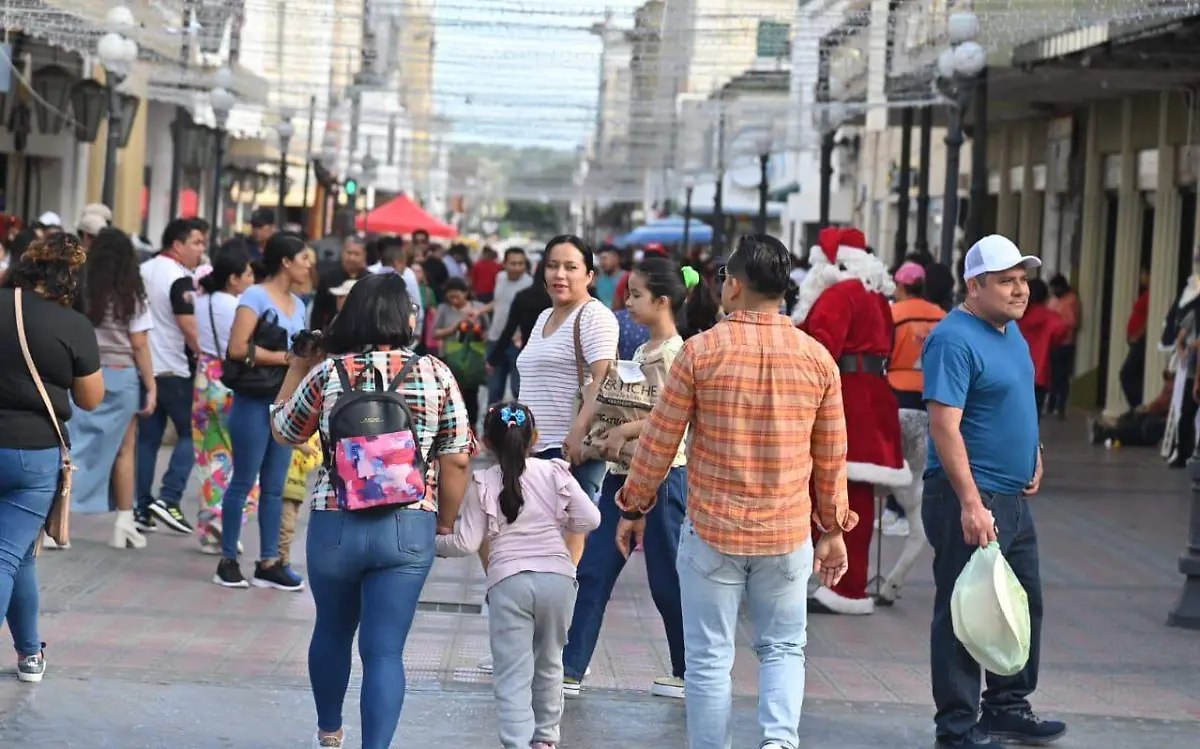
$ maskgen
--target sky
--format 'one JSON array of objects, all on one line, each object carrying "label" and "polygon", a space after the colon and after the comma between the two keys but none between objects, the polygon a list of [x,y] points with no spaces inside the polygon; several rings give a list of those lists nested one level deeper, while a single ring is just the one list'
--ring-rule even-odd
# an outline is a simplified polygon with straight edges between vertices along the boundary
[{"label": "sky", "polygon": [[615,26],[632,27],[633,10],[642,3],[622,0],[437,0],[434,98],[439,111],[453,122],[454,140],[502,143],[517,146],[541,146],[570,150],[585,142],[595,125],[601,43],[588,29],[604,18],[605,7],[612,7]]}]

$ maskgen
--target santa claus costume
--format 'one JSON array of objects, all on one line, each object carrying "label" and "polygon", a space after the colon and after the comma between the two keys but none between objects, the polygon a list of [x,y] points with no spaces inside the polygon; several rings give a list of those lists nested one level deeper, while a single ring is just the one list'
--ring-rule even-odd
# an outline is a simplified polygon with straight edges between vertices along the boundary
[{"label": "santa claus costume", "polygon": [[859,515],[859,524],[845,535],[850,569],[835,588],[818,587],[809,600],[812,610],[849,615],[872,614],[875,605],[867,592],[870,547],[874,528],[876,488],[907,486],[912,474],[903,458],[898,404],[885,376],[893,341],[893,325],[888,298],[895,289],[885,264],[866,250],[866,239],[860,230],[832,228],[822,230],[818,244],[810,253],[811,270],[802,283],[793,316],[797,325],[827,348],[840,367],[848,441],[848,489],[850,509]]}]

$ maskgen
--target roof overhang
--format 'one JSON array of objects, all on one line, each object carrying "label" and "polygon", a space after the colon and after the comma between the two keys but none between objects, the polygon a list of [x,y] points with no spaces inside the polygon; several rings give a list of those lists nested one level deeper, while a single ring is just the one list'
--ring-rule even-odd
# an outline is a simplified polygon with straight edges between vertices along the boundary
[{"label": "roof overhang", "polygon": [[1036,65],[1079,55],[1102,48],[1109,49],[1174,34],[1194,26],[1199,18],[1194,15],[1188,16],[1181,9],[1180,17],[1164,20],[1161,16],[1150,19],[1102,23],[1065,31],[1023,44],[1014,48],[1012,55],[1012,66]]}]

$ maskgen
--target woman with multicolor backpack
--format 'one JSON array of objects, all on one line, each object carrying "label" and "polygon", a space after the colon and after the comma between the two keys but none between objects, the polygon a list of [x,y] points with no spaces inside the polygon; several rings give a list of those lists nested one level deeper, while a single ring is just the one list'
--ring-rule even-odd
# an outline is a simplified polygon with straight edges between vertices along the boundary
[{"label": "woman with multicolor backpack", "polygon": [[317,342],[310,336],[298,337],[289,356],[289,370],[272,412],[271,424],[277,440],[289,445],[302,445],[319,432],[326,456],[314,483],[307,541],[307,567],[317,612],[309,654],[309,670],[317,713],[317,747],[344,747],[343,711],[356,632],[364,668],[360,701],[363,749],[387,749],[396,731],[405,694],[404,649],[422,589],[434,560],[436,532],[452,532],[467,485],[469,462],[474,443],[461,393],[448,367],[436,358],[413,354],[416,308],[400,275],[370,275],[353,286],[339,314]]}]

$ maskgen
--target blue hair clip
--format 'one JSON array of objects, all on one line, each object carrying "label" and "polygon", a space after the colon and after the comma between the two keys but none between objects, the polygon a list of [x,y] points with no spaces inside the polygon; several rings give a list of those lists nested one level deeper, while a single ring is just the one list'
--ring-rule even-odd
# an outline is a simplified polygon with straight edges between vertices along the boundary
[{"label": "blue hair clip", "polygon": [[521,427],[525,425],[527,419],[525,411],[520,408],[515,408],[506,406],[501,409],[500,414],[501,419],[510,426],[515,425]]}]

